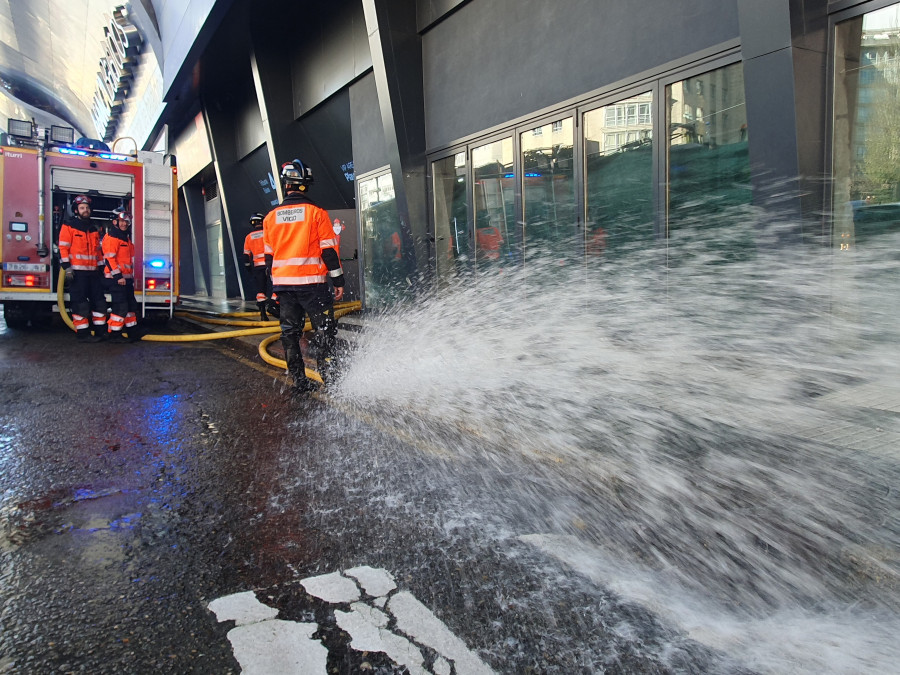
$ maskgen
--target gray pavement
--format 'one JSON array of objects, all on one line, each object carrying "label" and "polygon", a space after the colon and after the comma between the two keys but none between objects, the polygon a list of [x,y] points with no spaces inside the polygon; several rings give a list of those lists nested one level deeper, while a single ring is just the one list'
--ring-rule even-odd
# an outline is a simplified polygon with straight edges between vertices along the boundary
[{"label": "gray pavement", "polygon": [[[580,466],[565,458],[517,455],[486,446],[456,429],[417,429],[415,422],[348,408],[326,396],[291,401],[284,376],[254,355],[259,338],[194,343],[76,344],[70,332],[0,331],[0,372],[3,377],[0,452],[0,672],[182,673],[277,672],[332,673],[750,673],[761,663],[747,644],[726,639],[686,605],[660,602],[659,591],[633,567],[618,575],[610,552],[630,549],[653,567],[650,552],[678,541],[660,514],[657,532],[638,520],[627,502],[640,500],[618,476],[607,485],[595,482],[611,458],[599,451],[596,467]],[[832,427],[782,430],[799,443],[818,442],[854,457],[878,456],[882,475],[861,472],[872,484],[896,474],[898,391],[887,384],[851,383],[819,396],[817,406],[843,411]],[[861,605],[875,607],[886,582],[851,560],[842,578]],[[715,579],[715,542],[709,541],[709,591],[727,596],[734,578]],[[735,429],[715,431],[745,457],[783,450],[744,446]],[[246,306],[187,301],[184,309],[238,311]],[[881,574],[889,573],[896,550],[886,537]],[[845,559],[846,549],[810,561],[810,567]],[[181,318],[161,331],[202,329]],[[874,523],[875,536],[896,530],[893,523]],[[807,663],[779,672],[814,672]],[[775,621],[799,631],[787,616]],[[759,511],[760,519],[784,517]],[[693,462],[675,453],[672,461]]]}]

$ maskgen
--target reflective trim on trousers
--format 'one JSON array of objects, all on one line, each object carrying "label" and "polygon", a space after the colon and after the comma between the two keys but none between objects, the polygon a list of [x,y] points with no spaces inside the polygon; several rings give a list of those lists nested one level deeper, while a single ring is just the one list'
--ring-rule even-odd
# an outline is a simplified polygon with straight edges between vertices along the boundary
[{"label": "reflective trim on trousers", "polygon": [[125,318],[121,316],[115,314],[111,314],[108,323],[108,327],[111,332],[121,331],[125,323]]},{"label": "reflective trim on trousers", "polygon": [[73,313],[72,318],[73,324],[76,330],[88,329],[89,323],[88,319],[82,316]]},{"label": "reflective trim on trousers", "polygon": [[99,326],[106,325],[106,315],[96,312],[92,312],[92,322],[95,326]]}]

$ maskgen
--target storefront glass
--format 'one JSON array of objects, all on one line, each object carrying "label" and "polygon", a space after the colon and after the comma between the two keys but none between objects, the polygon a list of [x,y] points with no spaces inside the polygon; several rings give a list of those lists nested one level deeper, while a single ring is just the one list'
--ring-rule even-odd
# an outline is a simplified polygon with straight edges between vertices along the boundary
[{"label": "storefront glass", "polygon": [[435,253],[438,281],[446,281],[452,279],[465,269],[469,256],[469,241],[467,215],[467,173],[466,155],[463,151],[432,163],[434,220],[435,228]]},{"label": "storefront glass", "polygon": [[682,235],[691,237],[695,252],[701,248],[725,261],[744,258],[755,250],[754,233],[748,228],[740,229],[740,207],[751,203],[751,194],[747,120],[742,65],[738,63],[677,82],[666,87],[668,140],[667,147],[667,233],[670,238],[680,230]]},{"label": "storefront glass", "polygon": [[654,239],[652,116],[653,92],[646,92],[588,112],[583,117],[586,181],[586,220],[584,248],[588,260],[599,260],[623,254],[651,243]]},{"label": "storefront glass", "polygon": [[389,172],[379,176],[360,181],[358,187],[358,198],[363,248],[365,302],[367,307],[376,307],[388,305],[406,297],[410,286],[407,264],[410,243],[401,226],[395,199],[392,177]]},{"label": "storefront glass", "polygon": [[894,5],[836,24],[833,143],[833,247],[840,251],[848,251],[865,245],[882,234],[900,231],[900,5]]},{"label": "storefront glass", "polygon": [[569,258],[581,249],[575,243],[575,196],[573,151],[574,141],[573,118],[568,117],[524,132],[520,135],[521,159],[524,178],[523,183],[523,201],[525,228],[524,237],[527,260],[530,256],[547,257],[552,259]]},{"label": "storefront glass", "polygon": [[513,138],[505,138],[473,149],[472,158],[474,181],[473,187],[475,219],[475,258],[476,268],[481,271],[487,268],[507,265],[514,262],[520,246],[514,211],[514,198],[515,180],[513,164]]}]

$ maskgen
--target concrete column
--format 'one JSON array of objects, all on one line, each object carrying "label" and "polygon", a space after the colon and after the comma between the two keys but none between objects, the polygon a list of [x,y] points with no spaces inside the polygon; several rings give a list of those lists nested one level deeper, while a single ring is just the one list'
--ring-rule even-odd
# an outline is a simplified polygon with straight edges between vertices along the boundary
[{"label": "concrete column", "polygon": [[800,234],[818,232],[821,218],[821,179],[824,174],[825,98],[827,55],[827,0],[738,0],[741,39],[747,107],[750,159],[753,172],[754,200],[778,219],[793,220],[800,224]]},{"label": "concrete column", "polygon": [[[202,103],[205,124],[209,135],[209,141],[223,212],[223,230],[226,264],[226,292],[228,297],[244,297],[244,290],[240,271],[242,267],[234,234],[235,228],[228,204],[228,197],[232,186],[237,193],[242,187],[238,181],[233,179],[235,171],[238,167],[233,134],[234,125],[230,115],[218,109],[217,105],[209,106],[205,100]],[[240,255],[242,256],[243,237],[240,242]]]},{"label": "concrete column", "polygon": [[417,30],[415,0],[363,0],[363,5],[379,104],[388,152],[402,234],[412,240],[414,248],[403,247],[411,281],[417,285],[429,268],[430,244],[428,237],[425,153],[425,122],[421,39]]}]

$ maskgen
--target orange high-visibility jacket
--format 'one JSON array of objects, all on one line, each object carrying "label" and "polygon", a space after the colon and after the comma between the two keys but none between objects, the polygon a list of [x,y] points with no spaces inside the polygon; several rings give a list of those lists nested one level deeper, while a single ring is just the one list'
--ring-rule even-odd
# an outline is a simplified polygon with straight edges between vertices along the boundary
[{"label": "orange high-visibility jacket", "polygon": [[246,237],[244,244],[244,254],[250,258],[254,267],[258,267],[265,266],[265,255],[263,238],[264,234],[263,229],[251,231]]},{"label": "orange high-visibility jacket", "polygon": [[106,278],[111,279],[125,278],[132,279],[134,270],[134,246],[127,234],[112,228],[103,239],[101,247],[105,263],[104,272]]},{"label": "orange high-visibility jacket", "polygon": [[271,275],[273,288],[288,286],[300,286],[325,282],[329,276],[341,285],[343,272],[338,261],[336,269],[329,270],[322,258],[323,249],[331,249],[334,255],[333,260],[337,260],[336,236],[327,211],[317,206],[304,197],[288,197],[277,207],[268,213],[263,222],[265,255],[272,257]]},{"label": "orange high-visibility jacket", "polygon": [[70,267],[75,270],[96,271],[102,260],[99,232],[89,223],[83,223],[79,221],[74,221],[70,223],[65,223],[61,226],[58,243],[60,263],[63,268]]}]

